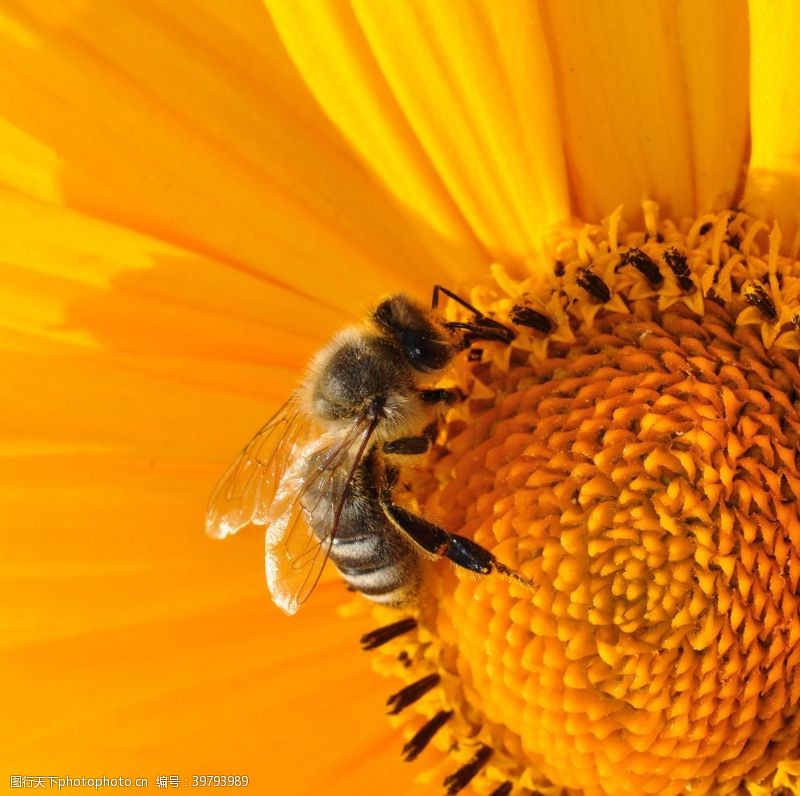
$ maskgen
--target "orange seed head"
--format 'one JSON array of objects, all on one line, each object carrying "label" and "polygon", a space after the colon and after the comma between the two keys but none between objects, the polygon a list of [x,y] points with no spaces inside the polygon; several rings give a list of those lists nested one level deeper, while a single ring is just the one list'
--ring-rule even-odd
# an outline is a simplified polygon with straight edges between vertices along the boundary
[{"label": "orange seed head", "polygon": [[[754,793],[771,793],[772,785],[794,788],[786,767],[800,746],[800,496],[797,331],[800,263],[778,254],[779,235],[742,213],[727,213],[677,225],[658,220],[655,206],[645,203],[645,231],[621,233],[616,213],[602,226],[578,229],[556,247],[556,270],[517,283],[495,266],[496,283],[474,289],[472,299],[482,311],[506,323],[525,306],[553,321],[549,332],[523,327],[511,347],[485,345],[480,362],[460,358],[455,380],[469,399],[448,412],[427,471],[412,475],[412,495],[425,515],[452,531],[469,536],[536,583],[533,593],[498,576],[474,577],[442,563],[430,564],[416,631],[383,647],[375,665],[410,682],[436,672],[442,681],[413,706],[426,719],[449,710],[454,714],[435,734],[435,742],[467,765],[484,746],[492,750],[470,784],[480,794],[519,786],[555,794],[565,788],[589,794],[732,793],[748,784]],[[406,735],[419,731],[422,719],[411,718]]]}]

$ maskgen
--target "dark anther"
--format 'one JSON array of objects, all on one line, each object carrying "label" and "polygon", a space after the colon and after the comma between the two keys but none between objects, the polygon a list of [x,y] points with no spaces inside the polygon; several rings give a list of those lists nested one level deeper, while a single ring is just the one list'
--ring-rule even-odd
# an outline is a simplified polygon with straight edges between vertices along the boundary
[{"label": "dark anther", "polygon": [[713,226],[713,222],[706,222],[700,227],[699,232],[700,236],[707,234],[711,230]]},{"label": "dark anther", "polygon": [[363,635],[361,639],[361,645],[363,650],[371,650],[381,646],[391,640],[416,628],[417,624],[416,619],[409,617],[402,620],[369,632]]},{"label": "dark anther", "polygon": [[518,305],[513,305],[510,315],[510,319],[514,324],[531,328],[543,334],[550,334],[555,328],[555,323],[546,315],[531,308]]},{"label": "dark anther", "polygon": [[447,796],[453,796],[466,787],[469,783],[479,772],[488,761],[493,753],[492,747],[482,745],[472,759],[455,772],[447,777],[444,781]]},{"label": "dark anther", "polygon": [[511,792],[513,785],[511,782],[507,781],[500,785],[489,794],[489,796],[508,796]]},{"label": "dark anther", "polygon": [[774,274],[764,273],[760,278],[760,282],[766,286],[769,286],[772,278],[774,278],[777,283],[779,288],[782,288],[784,284],[784,277],[782,273],[779,272]]},{"label": "dark anther", "polygon": [[473,362],[478,362],[481,360],[483,353],[483,349],[479,348],[471,348],[468,354],[468,361]]},{"label": "dark anther", "polygon": [[587,268],[582,268],[578,270],[576,280],[578,285],[598,301],[601,303],[605,303],[609,301],[611,297],[611,292],[609,288],[602,279]]},{"label": "dark anther", "polygon": [[559,260],[556,260],[554,266],[554,272],[555,276],[560,277],[564,276],[565,270],[565,266],[563,262]]},{"label": "dark anther", "polygon": [[667,264],[675,276],[679,287],[682,291],[687,293],[695,291],[695,286],[690,277],[691,276],[686,255],[676,248],[669,248],[664,251],[663,256]]},{"label": "dark anther", "polygon": [[423,678],[405,687],[388,698],[387,702],[388,712],[391,716],[399,713],[404,709],[418,700],[439,684],[441,677],[434,673]]},{"label": "dark anther", "polygon": [[425,724],[420,729],[403,747],[402,753],[405,761],[410,762],[416,759],[419,755],[427,746],[439,729],[441,729],[453,715],[453,711],[440,711]]},{"label": "dark anther", "polygon": [[744,289],[744,297],[746,302],[752,306],[755,306],[766,320],[774,322],[777,318],[777,312],[774,302],[760,282],[749,282]]},{"label": "dark anther", "polygon": [[629,265],[633,265],[639,272],[643,274],[650,283],[655,286],[660,286],[663,282],[663,277],[659,270],[658,265],[651,257],[640,249],[636,248],[632,248],[624,253],[621,258],[618,268]]}]

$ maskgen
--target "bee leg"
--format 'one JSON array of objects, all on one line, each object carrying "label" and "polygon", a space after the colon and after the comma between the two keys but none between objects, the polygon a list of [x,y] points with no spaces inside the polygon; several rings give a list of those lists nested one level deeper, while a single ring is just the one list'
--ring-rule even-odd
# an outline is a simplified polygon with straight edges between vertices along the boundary
[{"label": "bee leg", "polygon": [[433,287],[431,307],[433,309],[437,309],[439,304],[439,294],[441,293],[453,300],[465,308],[469,310],[477,317],[481,317],[481,313],[472,305],[452,291],[441,285],[437,284]]},{"label": "bee leg", "polygon": [[431,439],[427,436],[417,436],[413,437],[406,437],[388,441],[383,444],[382,449],[385,454],[411,455],[416,455],[426,453],[429,449],[431,445]]},{"label": "bee leg", "polygon": [[515,339],[516,335],[514,331],[500,323],[484,317],[479,317],[473,322],[445,322],[444,326],[449,329],[461,329],[466,331],[461,344],[462,349],[468,348],[477,340],[489,340],[509,344]]},{"label": "bee leg", "polygon": [[424,403],[432,405],[439,404],[444,404],[447,406],[451,406],[460,401],[464,400],[466,396],[459,388],[441,388],[437,389],[423,389],[419,391],[419,395]]},{"label": "bee leg", "polygon": [[381,500],[385,512],[391,521],[429,555],[435,558],[446,557],[458,566],[476,573],[485,575],[494,571],[523,585],[532,588],[535,584],[499,562],[490,551],[470,539],[457,534],[450,534],[438,526],[394,504],[383,496]]},{"label": "bee leg", "polygon": [[[411,455],[424,454],[429,450],[438,433],[438,424],[435,420],[423,430],[422,435],[402,438],[385,442],[382,447],[383,452],[388,454]],[[439,404],[450,406],[465,399],[464,393],[458,388],[440,388],[436,389],[420,389],[418,393],[423,403],[432,406]]]},{"label": "bee leg", "polygon": [[435,310],[439,304],[439,293],[443,294],[471,312],[473,316],[473,323],[448,322],[443,325],[450,329],[464,329],[470,333],[464,337],[468,342],[463,346],[467,348],[476,339],[493,340],[506,343],[510,343],[516,336],[511,329],[496,321],[483,315],[479,310],[452,291],[438,284],[433,289],[431,307]]}]

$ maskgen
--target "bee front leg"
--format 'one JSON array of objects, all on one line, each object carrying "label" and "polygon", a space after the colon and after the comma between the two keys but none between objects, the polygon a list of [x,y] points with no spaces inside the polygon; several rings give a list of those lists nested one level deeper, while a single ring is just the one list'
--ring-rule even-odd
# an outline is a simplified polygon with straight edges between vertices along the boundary
[{"label": "bee front leg", "polygon": [[469,311],[474,315],[471,323],[451,322],[445,322],[445,326],[450,329],[460,329],[466,332],[462,340],[462,347],[467,348],[476,340],[492,340],[508,344],[515,339],[516,335],[513,330],[494,320],[483,315],[478,309],[449,289],[438,284],[434,285],[431,305],[432,309],[437,309],[439,305],[439,294],[443,294]]},{"label": "bee front leg", "polygon": [[462,337],[460,346],[462,350],[470,347],[474,342],[481,340],[494,341],[509,344],[515,339],[516,333],[509,328],[489,318],[482,317],[472,322],[444,322],[445,327],[452,330],[462,330],[466,333]]}]

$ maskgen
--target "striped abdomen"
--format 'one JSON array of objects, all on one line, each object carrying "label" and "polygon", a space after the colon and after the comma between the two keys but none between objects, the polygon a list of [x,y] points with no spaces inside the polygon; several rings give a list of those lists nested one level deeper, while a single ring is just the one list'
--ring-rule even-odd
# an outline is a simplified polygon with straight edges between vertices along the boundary
[{"label": "striped abdomen", "polygon": [[[330,553],[330,558],[346,581],[356,590],[375,602],[396,606],[411,604],[417,593],[420,577],[420,561],[415,546],[388,519],[380,505],[371,456],[367,456],[360,464],[352,480],[341,510],[338,529]],[[335,507],[326,507],[325,511],[317,511],[311,516],[331,516],[328,511],[335,511]],[[320,497],[308,494],[303,502],[312,501]]]}]

